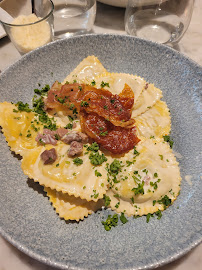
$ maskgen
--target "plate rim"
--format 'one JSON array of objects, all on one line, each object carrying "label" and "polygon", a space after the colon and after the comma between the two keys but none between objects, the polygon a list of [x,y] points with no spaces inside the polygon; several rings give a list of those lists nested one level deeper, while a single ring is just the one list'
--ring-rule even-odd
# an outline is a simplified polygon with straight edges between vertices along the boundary
[{"label": "plate rim", "polygon": [[[54,41],[24,55],[19,59],[17,60],[11,65],[1,72],[0,76],[0,80],[4,78],[9,70],[17,65],[22,61],[26,60],[30,55],[34,54],[38,51],[43,50],[48,47],[54,46],[54,44],[68,42],[68,40],[85,38],[89,37],[97,37],[118,38],[134,39],[142,41],[152,45],[154,45],[160,48],[163,47],[167,50],[170,51],[176,55],[185,59],[189,62],[194,66],[202,71],[202,66],[187,56],[180,52],[170,47],[151,41],[141,38],[139,38],[127,35],[109,34],[89,34],[81,36],[77,36],[65,39],[59,40]],[[14,239],[0,227],[0,235],[15,247],[27,255],[41,262],[50,266],[58,267],[62,269],[73,269],[82,270],[86,268],[75,267],[71,267],[73,266],[67,264],[65,265],[59,262],[55,262],[50,258],[45,257],[38,254],[27,247],[21,245],[19,241]],[[189,252],[195,247],[201,243],[202,243],[202,235],[201,238],[198,238],[182,250],[178,251],[174,256],[169,256],[165,259],[156,263],[150,264],[145,265],[144,267],[132,268],[134,270],[149,269],[153,269],[164,265],[174,261],[175,260],[180,258]]]}]

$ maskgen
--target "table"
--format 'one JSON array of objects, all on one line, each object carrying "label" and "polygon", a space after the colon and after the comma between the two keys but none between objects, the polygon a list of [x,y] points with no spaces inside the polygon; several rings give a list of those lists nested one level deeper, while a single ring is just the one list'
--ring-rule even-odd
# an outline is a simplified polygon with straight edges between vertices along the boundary
[{"label": "table", "polygon": [[[202,0],[196,0],[192,19],[189,27],[185,35],[175,48],[177,50],[184,54],[202,66]],[[37,261],[22,253],[1,237],[0,238],[0,270],[50,270],[54,270],[55,268],[45,265]],[[93,30],[94,33],[107,33],[126,34],[124,27],[124,15],[125,9],[108,6],[97,2],[97,12],[95,24]],[[181,258],[163,267],[157,268],[159,270],[198,270],[202,269],[202,244],[197,247]],[[0,40],[0,70],[2,71],[20,58],[20,55],[6,36]]]}]

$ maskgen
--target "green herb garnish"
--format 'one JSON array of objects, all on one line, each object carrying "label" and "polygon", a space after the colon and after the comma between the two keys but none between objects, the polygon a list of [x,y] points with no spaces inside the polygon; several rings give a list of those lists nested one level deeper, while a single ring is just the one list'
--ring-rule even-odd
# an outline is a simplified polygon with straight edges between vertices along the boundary
[{"label": "green herb garnish", "polygon": [[121,222],[124,224],[128,222],[128,220],[125,216],[123,212],[122,211],[120,218]]},{"label": "green herb garnish", "polygon": [[100,165],[104,162],[108,160],[107,159],[103,153],[101,154],[98,153],[100,152],[91,152],[89,156],[89,157],[91,164],[96,165],[94,166]]},{"label": "green herb garnish", "polygon": [[104,195],[103,197],[105,204],[106,207],[110,205],[111,200],[109,196]]},{"label": "green herb garnish", "polygon": [[78,166],[82,164],[83,164],[83,160],[80,158],[78,157],[73,159],[73,163]]},{"label": "green herb garnish", "polygon": [[164,205],[164,209],[165,209],[172,204],[172,202],[170,198],[169,198],[166,194],[163,198],[157,201],[159,204],[163,204]]},{"label": "green herb garnish", "polygon": [[169,143],[170,147],[171,148],[172,148],[174,143],[171,139],[169,135],[164,135],[166,136],[163,136],[164,141]]},{"label": "green herb garnish", "polygon": [[112,230],[111,229],[112,227],[116,227],[118,224],[118,215],[116,214],[112,215],[114,216],[108,215],[108,216],[106,220],[107,221],[102,221],[102,225],[103,224],[106,231]]},{"label": "green herb garnish", "polygon": [[104,86],[110,87],[109,84],[110,83],[107,83],[103,81],[102,81],[100,85],[102,89],[103,88],[106,87]]},{"label": "green herb garnish", "polygon": [[134,194],[137,195],[142,194],[143,196],[144,192],[144,181],[141,182],[143,183],[138,183],[138,187],[137,188],[133,188],[132,191],[134,191]]}]

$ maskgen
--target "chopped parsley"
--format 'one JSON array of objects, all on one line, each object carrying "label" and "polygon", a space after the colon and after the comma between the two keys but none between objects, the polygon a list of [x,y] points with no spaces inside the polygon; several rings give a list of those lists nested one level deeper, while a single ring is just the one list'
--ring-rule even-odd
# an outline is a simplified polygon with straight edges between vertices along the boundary
[{"label": "chopped parsley", "polygon": [[54,135],[54,136],[56,140],[60,140],[60,136],[57,134]]},{"label": "chopped parsley", "polygon": [[121,170],[122,166],[120,161],[116,159],[114,159],[114,160],[110,165],[110,172],[113,174],[117,175]]},{"label": "chopped parsley", "polygon": [[158,220],[162,217],[162,213],[161,210],[157,210],[159,211],[155,212],[155,216],[156,215]]},{"label": "chopped parsley", "polygon": [[122,211],[120,218],[121,222],[124,224],[128,222],[128,220],[125,216],[123,212]]},{"label": "chopped parsley", "polygon": [[135,195],[139,195],[140,194],[144,195],[144,181],[141,182],[143,183],[138,183],[138,187],[137,188],[133,188],[132,191],[133,191]]},{"label": "chopped parsley", "polygon": [[135,145],[134,148],[134,155],[137,156],[141,154],[137,151]]},{"label": "chopped parsley", "polygon": [[[22,101],[18,101],[20,102],[16,102],[18,103],[14,105],[18,106],[17,107],[19,112],[20,111],[30,112],[33,111],[29,108],[29,104],[27,103],[23,103]],[[18,111],[13,111],[16,112]]]},{"label": "chopped parsley", "polygon": [[99,135],[102,136],[106,136],[108,133],[108,131],[104,131],[106,132],[100,132]]},{"label": "chopped parsley", "polygon": [[144,174],[148,174],[148,170],[147,169],[144,169],[141,171],[146,173]]},{"label": "chopped parsley", "polygon": [[72,123],[68,123],[65,127],[67,129],[72,129],[73,128],[73,124]]},{"label": "chopped parsley", "polygon": [[159,155],[160,159],[163,160],[163,155]]},{"label": "chopped parsley", "polygon": [[70,122],[73,122],[74,118],[72,116],[68,115],[68,118]]},{"label": "chopped parsley", "polygon": [[96,152],[99,150],[99,145],[95,142],[93,142],[88,148],[87,146],[87,151],[91,151]]},{"label": "chopped parsley", "polygon": [[153,214],[149,213],[146,215],[146,222],[148,223],[151,217],[153,217]]},{"label": "chopped parsley", "polygon": [[103,88],[106,87],[104,86],[110,87],[109,84],[110,83],[107,83],[103,81],[102,81],[100,85],[102,89]]},{"label": "chopped parsley", "polygon": [[95,176],[100,177],[102,176],[102,174],[96,170],[95,171]]},{"label": "chopped parsley", "polygon": [[94,166],[100,165],[104,162],[108,160],[107,159],[103,153],[101,154],[98,153],[100,152],[91,152],[89,156],[89,157],[91,164],[96,165]]},{"label": "chopped parsley", "polygon": [[115,205],[115,208],[119,208],[120,202],[116,202],[118,203]]},{"label": "chopped parsley", "polygon": [[126,167],[128,167],[134,163],[128,160],[126,160],[126,165],[127,163]]},{"label": "chopped parsley", "polygon": [[85,107],[89,106],[89,103],[86,101],[81,101],[81,107]]},{"label": "chopped parsley", "polygon": [[100,193],[96,193],[96,190],[93,190],[94,194],[93,194],[90,196],[96,198],[94,199],[98,198],[99,194]]},{"label": "chopped parsley", "polygon": [[33,111],[38,114],[38,120],[43,124],[44,128],[50,129],[51,130],[55,130],[57,129],[56,122],[53,118],[48,117],[48,116],[44,110],[44,103],[42,98],[41,96],[38,100],[35,95],[32,101],[33,105]]},{"label": "chopped parsley", "polygon": [[174,143],[171,139],[169,135],[164,135],[166,136],[163,136],[164,141],[169,143],[170,147],[171,148],[172,148]]},{"label": "chopped parsley", "polygon": [[159,204],[163,204],[164,208],[165,209],[172,204],[172,202],[170,198],[166,195],[164,197],[157,201]]},{"label": "chopped parsley", "polygon": [[45,85],[46,86],[41,89],[42,90],[38,89],[34,89],[34,92],[39,95],[43,96],[50,90],[50,86],[49,85]]},{"label": "chopped parsley", "polygon": [[111,229],[112,227],[116,227],[118,224],[118,215],[116,214],[112,215],[114,216],[108,215],[108,216],[106,220],[107,221],[102,221],[102,225],[103,224],[106,231],[112,230]]},{"label": "chopped parsley", "polygon": [[155,191],[158,187],[157,182],[152,183],[154,182],[150,182],[150,186],[154,188]]},{"label": "chopped parsley", "polygon": [[56,123],[54,119],[55,118],[49,118],[47,114],[45,113],[40,115],[39,116],[39,121],[43,123],[45,129],[56,130],[57,128]]},{"label": "chopped parsley", "polygon": [[104,195],[103,197],[105,204],[106,207],[110,205],[111,200],[109,196]]},{"label": "chopped parsley", "polygon": [[62,104],[64,104],[66,100],[67,99],[63,98],[57,97],[57,101]]},{"label": "chopped parsley", "polygon": [[92,86],[95,86],[96,83],[94,79],[91,83]]},{"label": "chopped parsley", "polygon": [[77,157],[73,159],[73,163],[78,166],[82,164],[83,164],[83,160],[81,158]]}]

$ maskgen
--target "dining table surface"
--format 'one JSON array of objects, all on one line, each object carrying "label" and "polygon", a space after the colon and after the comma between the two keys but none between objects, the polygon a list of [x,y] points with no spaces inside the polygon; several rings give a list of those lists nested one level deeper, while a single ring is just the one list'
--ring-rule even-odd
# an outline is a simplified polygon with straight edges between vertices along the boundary
[{"label": "dining table surface", "polygon": [[[202,66],[202,0],[195,0],[193,14],[188,30],[178,44],[173,48],[197,63]],[[0,270],[52,270],[56,268],[44,264],[28,256],[20,251],[0,236]],[[125,9],[123,8],[111,6],[97,2],[97,10],[95,22],[93,28],[92,33],[100,33],[98,34],[110,33],[120,35],[126,35],[124,27],[124,19]],[[202,244],[200,244],[182,257],[166,265],[156,268],[159,270],[202,270]],[[0,73],[22,57],[21,56],[11,42],[7,36],[0,39]]]}]

